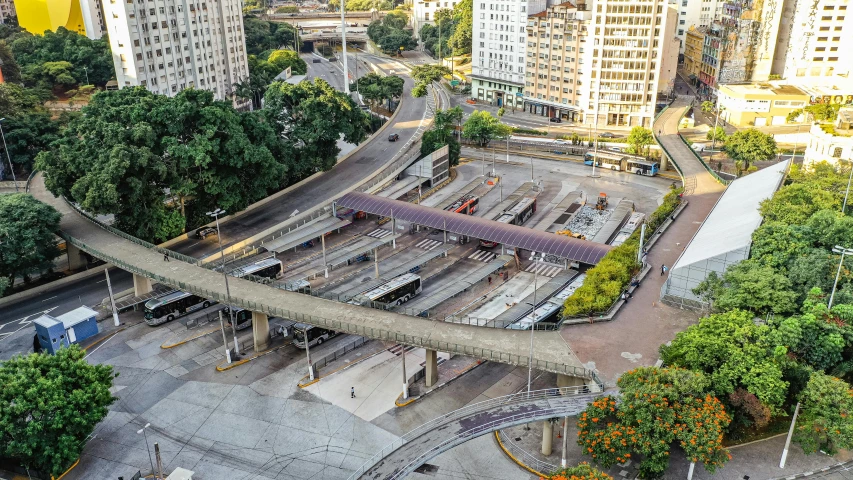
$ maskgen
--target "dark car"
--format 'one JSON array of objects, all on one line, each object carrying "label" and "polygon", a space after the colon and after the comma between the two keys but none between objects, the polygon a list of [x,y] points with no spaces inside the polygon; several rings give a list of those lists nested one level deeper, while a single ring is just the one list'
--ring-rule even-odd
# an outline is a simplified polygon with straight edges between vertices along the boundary
[{"label": "dark car", "polygon": [[195,237],[200,239],[204,239],[212,235],[216,235],[217,232],[215,228],[211,227],[202,227],[197,229],[195,233]]},{"label": "dark car", "polygon": [[393,133],[389,135],[388,140],[391,142],[396,142],[398,139],[399,141],[399,136],[397,133]]},{"label": "dark car", "polygon": [[604,132],[599,135],[599,137],[604,138],[615,138],[616,136],[615,134],[608,132]]},{"label": "dark car", "polygon": [[555,123],[560,123],[563,121],[558,117],[551,117],[550,120],[550,122]]}]

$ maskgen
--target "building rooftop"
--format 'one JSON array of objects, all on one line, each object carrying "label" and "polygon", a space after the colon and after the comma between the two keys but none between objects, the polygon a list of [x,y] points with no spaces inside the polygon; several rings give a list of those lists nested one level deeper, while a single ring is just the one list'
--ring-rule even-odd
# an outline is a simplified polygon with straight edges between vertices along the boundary
[{"label": "building rooftop", "polygon": [[87,319],[97,316],[97,312],[85,306],[81,306],[76,309],[61,315],[54,317],[46,314],[41,316],[33,322],[44,327],[49,327],[59,323],[63,324],[65,329],[70,328]]},{"label": "building rooftop", "polygon": [[541,18],[545,18],[547,15],[547,11],[543,11],[535,14],[529,15],[528,14],[528,18],[534,17]]},{"label": "building rooftop", "polygon": [[719,90],[727,90],[735,94],[740,95],[756,94],[757,93],[769,95],[789,96],[796,95],[807,96],[808,94],[796,86],[787,84],[759,83],[755,84],[728,84],[719,86]]},{"label": "building rooftop", "polygon": [[781,184],[787,171],[788,162],[781,162],[734,181],[729,185],[687,247],[675,263],[673,270],[735,250],[750,246],[753,232],[760,226],[762,219],[759,209],[761,201],[771,197]]}]

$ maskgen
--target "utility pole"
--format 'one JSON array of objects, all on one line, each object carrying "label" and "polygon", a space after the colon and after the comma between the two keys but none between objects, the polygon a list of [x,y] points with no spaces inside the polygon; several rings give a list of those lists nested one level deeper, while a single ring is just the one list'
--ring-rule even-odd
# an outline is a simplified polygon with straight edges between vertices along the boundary
[{"label": "utility pole", "polygon": [[119,327],[120,323],[117,310],[115,304],[109,273],[108,274],[108,268],[104,270],[105,272],[109,295],[112,311],[114,322],[114,326]]},{"label": "utility pole", "polygon": [[348,73],[347,57],[346,44],[346,32],[345,9],[345,0],[340,0],[341,4],[340,8],[341,12],[342,43],[342,49],[344,77],[344,92],[347,96],[350,94],[349,86]]}]

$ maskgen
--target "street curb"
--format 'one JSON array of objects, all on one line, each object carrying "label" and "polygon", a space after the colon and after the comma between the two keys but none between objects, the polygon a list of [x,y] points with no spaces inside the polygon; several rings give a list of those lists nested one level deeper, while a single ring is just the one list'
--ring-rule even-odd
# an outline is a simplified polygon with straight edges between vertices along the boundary
[{"label": "street curb", "polygon": [[332,371],[325,375],[321,376],[318,375],[315,379],[307,383],[301,383],[306,379],[310,377],[309,375],[306,375],[301,378],[297,384],[298,388],[305,388],[319,382],[321,379],[326,378],[347,369],[360,363],[387,350],[387,348],[383,348],[372,353],[366,356]]},{"label": "street curb", "polygon": [[0,307],[20,301],[29,299],[55,288],[100,274],[104,270],[113,265],[109,264],[93,267],[88,270],[64,277],[58,280],[51,282],[1,298],[0,299]]},{"label": "street curb", "polygon": [[197,339],[215,332],[220,328],[216,327],[212,329],[203,333],[201,333],[181,341],[167,345],[167,343],[161,344],[160,349],[170,349],[187,343],[193,340]]},{"label": "street curb", "polygon": [[60,480],[64,477],[70,472],[79,464],[80,460],[78,457],[78,460],[74,462],[74,464],[70,467],[63,473],[57,478],[54,478],[51,474],[51,479],[54,480]]},{"label": "street curb", "polygon": [[550,476],[543,473],[537,471],[528,466],[524,463],[517,459],[503,444],[500,438],[500,430],[496,430],[494,434],[499,447],[510,459],[520,467],[529,472],[541,478],[548,479]]},{"label": "street curb", "polygon": [[252,357],[236,361],[223,367],[222,365],[225,360],[221,361],[217,364],[216,369],[217,372],[221,372],[229,370],[237,366],[242,365],[256,359],[266,355],[275,351],[281,348],[291,345],[292,341],[287,343],[271,348],[259,353]]}]

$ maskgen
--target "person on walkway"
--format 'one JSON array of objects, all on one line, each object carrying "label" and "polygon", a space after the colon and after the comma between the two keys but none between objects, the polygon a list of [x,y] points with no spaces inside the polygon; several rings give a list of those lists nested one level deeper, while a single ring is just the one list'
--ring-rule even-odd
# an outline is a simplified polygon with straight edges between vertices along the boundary
[{"label": "person on walkway", "polygon": [[662,131],[660,128],[658,131],[658,136],[661,136],[662,132]]},{"label": "person on walkway", "polygon": [[488,278],[488,283],[490,286],[492,282],[492,278],[490,275]]},{"label": "person on walkway", "polygon": [[164,254],[164,261],[168,262],[170,261],[168,255],[169,254]]},{"label": "person on walkway", "polygon": [[354,400],[355,396],[354,387],[351,387],[351,398],[353,398]]},{"label": "person on walkway", "polygon": [[662,264],[661,267],[661,273],[660,275],[662,276],[667,272],[668,268],[665,264]]},{"label": "person on walkway", "polygon": [[621,298],[627,305],[629,298],[630,298],[628,293],[627,290],[623,291]]}]

